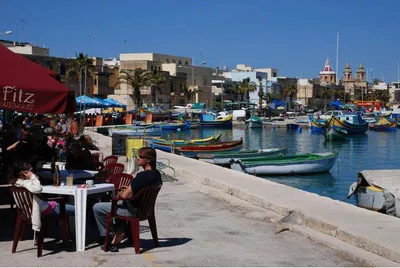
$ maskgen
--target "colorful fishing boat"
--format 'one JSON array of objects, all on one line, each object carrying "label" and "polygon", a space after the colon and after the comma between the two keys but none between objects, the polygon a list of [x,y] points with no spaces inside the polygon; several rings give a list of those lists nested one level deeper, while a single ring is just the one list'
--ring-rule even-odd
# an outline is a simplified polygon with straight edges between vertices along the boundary
[{"label": "colorful fishing boat", "polygon": [[332,116],[331,120],[329,122],[329,126],[334,128],[336,129],[345,130],[349,135],[358,134],[363,134],[368,131],[368,122],[362,119],[360,115],[354,114],[343,114],[345,115]]},{"label": "colorful fishing boat", "polygon": [[210,163],[218,165],[228,165],[231,159],[242,159],[258,157],[268,157],[280,155],[287,155],[287,147],[282,147],[280,148],[275,148],[255,150],[241,150],[237,152],[225,152],[219,153],[219,152],[211,154],[198,154],[197,156],[199,160]]},{"label": "colorful fishing boat", "polygon": [[174,131],[187,129],[186,128],[186,123],[163,123],[165,124],[161,124],[161,129],[164,130],[170,130]]},{"label": "colorful fishing boat", "polygon": [[378,122],[374,123],[369,123],[369,128],[370,130],[379,131],[395,131],[396,129],[396,125],[397,125],[396,121],[390,121],[385,117],[381,117]]},{"label": "colorful fishing boat", "polygon": [[232,127],[232,114],[229,114],[227,117],[218,119],[212,114],[201,114],[200,119],[200,123],[201,127],[218,127],[222,128],[223,127]]},{"label": "colorful fishing boat", "polygon": [[216,135],[208,137],[208,138],[201,139],[183,140],[168,140],[160,138],[153,138],[151,146],[156,149],[162,150],[162,151],[179,153],[180,148],[181,146],[190,145],[210,144],[218,142],[220,140],[221,134]]},{"label": "colorful fishing boat", "polygon": [[399,199],[400,197],[398,189],[400,188],[400,170],[365,170],[358,172],[357,181],[350,186],[349,193],[347,197],[348,198],[354,194],[356,199],[357,206],[371,210],[380,212],[398,217],[400,217],[396,203],[399,204]]},{"label": "colorful fishing boat", "polygon": [[263,126],[263,122],[261,118],[255,115],[251,115],[250,118],[245,121],[246,125],[250,128],[261,128]]},{"label": "colorful fishing boat", "polygon": [[305,154],[271,157],[261,157],[245,159],[233,159],[230,161],[231,165],[231,169],[245,172],[250,174],[259,175],[270,175],[274,174],[281,175],[306,174],[312,173],[325,172],[329,171],[333,166],[337,157],[337,153],[315,153],[311,154]]},{"label": "colorful fishing boat", "polygon": [[328,121],[326,120],[316,119],[312,119],[311,124],[311,132],[316,133],[324,133],[326,130],[328,123]]},{"label": "colorful fishing boat", "polygon": [[328,128],[324,134],[326,141],[342,141],[346,140],[347,132],[345,131],[346,130],[336,129],[332,127],[328,127]]},{"label": "colorful fishing boat", "polygon": [[226,142],[221,142],[212,144],[202,145],[189,145],[181,146],[179,149],[180,154],[187,157],[197,158],[198,153],[199,154],[211,154],[217,152],[232,152],[241,150],[243,146],[243,140],[241,137],[239,140]]}]

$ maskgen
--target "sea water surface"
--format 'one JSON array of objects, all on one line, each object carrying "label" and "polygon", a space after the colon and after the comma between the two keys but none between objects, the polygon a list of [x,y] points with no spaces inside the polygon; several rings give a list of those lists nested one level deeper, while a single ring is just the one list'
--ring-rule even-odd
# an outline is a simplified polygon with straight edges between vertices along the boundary
[{"label": "sea water surface", "polygon": [[[270,126],[266,126],[258,129],[248,129],[244,126],[235,126],[231,129],[206,128],[200,129],[195,129],[183,132],[163,132],[163,137],[170,139],[174,138],[179,139],[203,138],[220,133],[222,141],[236,140],[243,136],[244,142],[244,148],[255,149],[278,147],[287,147],[290,154],[299,153],[304,153],[327,152],[334,151],[339,153],[338,159],[330,172],[307,175],[283,176],[266,176],[262,178],[338,200],[343,200],[347,195],[351,184],[357,180],[357,173],[363,170],[372,169],[400,169],[400,158],[398,157],[400,150],[400,143],[396,142],[400,133],[400,131],[392,132],[380,132],[368,131],[365,135],[350,136],[345,142],[325,142],[325,137],[321,134],[313,134],[310,129],[303,128],[302,132],[288,131],[284,128],[274,128]],[[355,203],[354,197],[345,202]]]}]

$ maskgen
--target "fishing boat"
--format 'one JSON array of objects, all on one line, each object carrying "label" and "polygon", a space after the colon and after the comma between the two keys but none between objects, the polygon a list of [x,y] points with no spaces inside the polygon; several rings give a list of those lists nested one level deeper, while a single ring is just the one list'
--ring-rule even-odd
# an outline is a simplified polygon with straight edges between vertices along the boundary
[{"label": "fishing boat", "polygon": [[179,149],[179,153],[184,156],[193,158],[197,158],[198,153],[199,154],[211,154],[217,152],[232,152],[241,150],[243,146],[243,140],[241,137],[239,140],[226,142],[221,142],[212,144],[202,145],[189,145],[181,146]]},{"label": "fishing boat", "polygon": [[241,150],[237,152],[228,152],[208,154],[198,154],[197,156],[199,160],[210,163],[218,165],[228,165],[230,160],[234,158],[237,159],[242,159],[258,157],[268,157],[280,155],[287,155],[287,150],[286,146],[281,148],[275,148],[255,150]]},{"label": "fishing boat", "polygon": [[186,123],[163,123],[165,124],[161,124],[161,129],[164,130],[170,130],[175,131],[179,129],[180,130],[184,130],[186,127]]},{"label": "fishing boat", "polygon": [[312,119],[311,124],[311,132],[316,133],[321,133],[325,132],[328,124],[328,121],[326,120],[316,119]]},{"label": "fishing boat", "polygon": [[210,144],[218,142],[220,140],[221,134],[216,135],[208,137],[208,138],[201,139],[183,140],[168,140],[160,138],[154,138],[153,137],[151,146],[156,149],[162,150],[162,151],[179,153],[179,151],[181,146],[190,145]]},{"label": "fishing boat", "polygon": [[200,117],[200,123],[201,127],[221,127],[219,128],[226,127],[232,127],[232,114],[230,114],[224,118],[217,119],[214,114],[201,114]]},{"label": "fishing boat", "polygon": [[400,207],[396,206],[396,203],[400,205],[399,200],[400,195],[398,190],[400,187],[400,170],[364,170],[359,172],[357,178],[357,182],[355,182],[350,186],[349,193],[347,197],[348,198],[354,194],[355,196],[357,206],[367,209],[384,213],[390,215],[400,217]]},{"label": "fishing boat", "polygon": [[285,156],[267,157],[262,157],[243,159],[233,159],[230,161],[231,169],[245,172],[246,173],[257,175],[269,175],[276,174],[282,175],[305,174],[324,172],[329,171],[333,166],[337,157],[337,153],[310,153],[308,154],[302,154]]},{"label": "fishing boat", "polygon": [[378,122],[374,123],[369,123],[369,128],[370,130],[379,131],[395,131],[396,129],[396,125],[397,125],[396,121],[390,121],[386,118],[385,117],[381,117]]},{"label": "fishing boat", "polygon": [[219,141],[221,134],[217,134],[219,135],[215,135],[202,139],[198,139],[184,140],[178,139],[174,140],[170,140],[159,138],[153,138],[153,140],[155,143],[172,145],[179,146],[193,144],[205,144]]},{"label": "fishing boat", "polygon": [[329,127],[324,134],[326,140],[329,141],[342,141],[346,140],[347,132],[347,131],[339,129],[336,129],[332,127]]},{"label": "fishing boat", "polygon": [[155,125],[151,125],[149,126],[129,126],[113,128],[109,128],[108,130],[109,136],[111,136],[115,133],[116,134],[120,134],[132,136],[145,136],[143,135],[150,136],[159,136],[163,133],[160,127]]},{"label": "fishing boat", "polygon": [[246,125],[250,128],[261,128],[263,126],[263,122],[261,118],[255,115],[251,115],[250,118],[245,121]]},{"label": "fishing boat", "polygon": [[332,116],[331,120],[329,122],[329,126],[335,128],[335,129],[346,130],[349,135],[358,134],[364,134],[368,129],[368,122],[367,122],[361,118],[362,117],[357,114],[343,114],[345,115]]},{"label": "fishing boat", "polygon": [[287,126],[287,130],[292,131],[297,131],[299,128],[299,124],[291,123],[290,123],[285,126]]}]

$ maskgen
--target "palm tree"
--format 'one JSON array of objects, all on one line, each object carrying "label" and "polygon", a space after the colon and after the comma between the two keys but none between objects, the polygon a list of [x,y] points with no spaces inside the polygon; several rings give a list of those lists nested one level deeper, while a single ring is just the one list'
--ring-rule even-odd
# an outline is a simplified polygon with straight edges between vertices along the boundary
[{"label": "palm tree", "polygon": [[[241,89],[240,91],[241,83],[239,82],[234,82],[232,86],[232,93],[233,91],[236,95],[235,100],[238,101],[239,101],[237,97],[238,97],[239,94],[242,98]],[[242,99],[241,97],[240,102]]]},{"label": "palm tree", "polygon": [[139,69],[135,69],[137,70],[122,70],[120,71],[120,75],[117,80],[119,81],[113,86],[115,87],[118,85],[122,84],[126,84],[132,87],[133,91],[132,94],[134,95],[136,102],[136,107],[137,109],[141,107],[142,105],[142,101],[140,88],[144,86],[148,86],[150,78],[151,72]]},{"label": "palm tree", "polygon": [[161,89],[164,88],[166,79],[165,75],[162,74],[162,73],[155,71],[151,74],[149,81],[149,85],[151,86],[152,104],[154,106],[156,106],[156,90],[158,90],[161,94]]},{"label": "palm tree", "polygon": [[85,67],[87,67],[87,76],[92,77],[94,76],[94,71],[95,73],[96,68],[93,64],[93,59],[92,59],[86,54],[81,53],[77,54],[76,52],[76,58],[72,60],[69,64],[68,69],[66,76],[68,80],[76,79],[80,80],[81,70]]},{"label": "palm tree", "polygon": [[[285,97],[289,96],[290,100],[290,106],[291,106],[292,106],[293,98],[296,94],[296,97],[298,92],[297,85],[291,84],[284,87],[283,96]],[[292,107],[289,107],[291,108],[292,108]]]},{"label": "palm tree", "polygon": [[389,98],[389,94],[387,90],[376,90],[375,93],[376,99],[383,102],[384,103],[385,103],[389,102],[390,96]]},{"label": "palm tree", "polygon": [[[91,77],[92,79],[95,75],[94,73],[96,69],[96,68],[93,63],[93,59],[87,56],[89,55],[81,53],[76,53],[76,58],[72,60],[69,64],[68,69],[66,73],[66,81],[80,81],[81,83],[82,89],[84,84],[84,79],[83,79],[84,75],[83,73],[85,66],[86,68],[86,73],[87,77]],[[82,78],[81,76],[81,71],[83,76]]]},{"label": "palm tree", "polygon": [[188,102],[192,102],[193,101],[193,97],[197,94],[204,91],[201,89],[196,88],[192,90],[189,89],[186,82],[183,82],[181,86],[181,89],[184,94],[185,95]]},{"label": "palm tree", "polygon": [[250,97],[249,94],[251,92],[253,92],[257,90],[257,87],[255,83],[250,81],[250,78],[246,78],[242,80],[240,87],[240,91],[242,94],[246,94],[246,102],[248,108],[249,106]]},{"label": "palm tree", "polygon": [[258,102],[259,109],[260,114],[262,110],[263,98],[264,94],[262,82],[260,80],[260,83],[258,91],[259,103]]}]

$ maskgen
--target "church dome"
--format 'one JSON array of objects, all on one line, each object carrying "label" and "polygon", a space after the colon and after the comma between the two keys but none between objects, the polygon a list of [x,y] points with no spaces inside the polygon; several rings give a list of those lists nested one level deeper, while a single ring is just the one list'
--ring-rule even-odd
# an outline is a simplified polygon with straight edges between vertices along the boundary
[{"label": "church dome", "polygon": [[325,63],[325,65],[323,69],[321,70],[320,75],[331,74],[336,74],[332,67],[331,67],[329,59],[327,59]]}]

